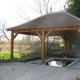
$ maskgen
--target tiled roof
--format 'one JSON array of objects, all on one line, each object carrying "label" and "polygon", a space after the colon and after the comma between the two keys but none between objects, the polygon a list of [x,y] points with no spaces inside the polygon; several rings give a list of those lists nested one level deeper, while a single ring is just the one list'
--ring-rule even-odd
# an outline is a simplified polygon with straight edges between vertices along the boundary
[{"label": "tiled roof", "polygon": [[20,29],[24,29],[35,28],[45,28],[54,27],[58,27],[71,26],[79,26],[80,24],[80,19],[77,17],[70,14],[66,12],[55,12],[57,13],[52,13],[45,15],[42,16],[37,18],[30,21],[17,26],[13,27],[7,29],[8,31]]}]

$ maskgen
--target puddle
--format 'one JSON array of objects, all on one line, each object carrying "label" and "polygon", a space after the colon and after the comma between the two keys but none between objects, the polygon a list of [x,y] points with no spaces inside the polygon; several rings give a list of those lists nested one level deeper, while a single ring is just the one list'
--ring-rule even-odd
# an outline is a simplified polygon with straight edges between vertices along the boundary
[{"label": "puddle", "polygon": [[[48,58],[44,61],[46,62],[45,65],[58,67],[69,67],[73,64],[75,64],[73,63],[77,60],[75,59],[66,59],[62,58],[64,59],[60,58],[61,59],[56,58],[54,59],[52,58]],[[40,60],[36,60],[31,62],[32,64],[36,64],[41,65],[42,63],[41,58]]]},{"label": "puddle", "polygon": [[74,61],[72,60],[56,60],[52,61],[46,62],[46,65],[59,67],[64,67],[72,63]]}]

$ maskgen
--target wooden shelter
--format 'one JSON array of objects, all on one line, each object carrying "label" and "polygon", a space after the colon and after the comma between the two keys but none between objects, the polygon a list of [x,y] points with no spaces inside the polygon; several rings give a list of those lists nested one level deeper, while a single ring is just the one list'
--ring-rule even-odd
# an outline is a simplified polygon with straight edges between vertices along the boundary
[{"label": "wooden shelter", "polygon": [[15,37],[19,34],[34,35],[38,35],[40,37],[41,41],[41,47],[42,45],[41,49],[41,52],[42,64],[45,64],[45,39],[49,36],[60,36],[64,39],[65,45],[64,51],[65,55],[66,58],[67,56],[67,43],[68,37],[73,36],[80,35],[80,19],[66,12],[55,12],[57,13],[52,13],[45,15],[42,16],[32,20],[23,24],[13,27],[6,29],[9,31],[11,31],[11,59],[13,59],[13,49],[14,41]]}]

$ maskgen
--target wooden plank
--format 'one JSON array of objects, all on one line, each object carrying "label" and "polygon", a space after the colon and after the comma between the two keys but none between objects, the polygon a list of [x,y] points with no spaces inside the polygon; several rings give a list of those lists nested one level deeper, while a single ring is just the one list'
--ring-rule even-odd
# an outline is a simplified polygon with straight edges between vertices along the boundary
[{"label": "wooden plank", "polygon": [[74,34],[50,34],[50,36],[80,36],[80,34],[76,34],[72,33]]},{"label": "wooden plank", "polygon": [[14,33],[19,32],[17,33],[28,32],[32,32],[41,31],[43,30],[35,29],[22,29],[18,30],[13,30]]},{"label": "wooden plank", "polygon": [[[80,27],[78,26],[67,26],[69,27],[65,26],[63,27],[59,27],[45,28],[35,28],[25,29],[13,30],[14,33],[21,33],[21,34],[25,33],[26,35],[27,31],[28,33],[29,31],[32,36],[34,31],[35,32],[36,32],[41,39],[40,33],[39,35],[38,31],[42,31],[42,30],[46,31],[50,31],[48,32],[53,31],[53,34],[50,34],[50,36],[79,36],[80,34],[76,33],[77,34],[74,33],[73,35],[73,33],[61,34],[57,31],[62,31],[67,30],[67,31],[70,30],[68,31],[72,30],[76,30],[80,32],[78,29],[80,29]],[[45,39],[49,34],[49,32],[46,36],[45,34]],[[56,31],[59,33],[54,33],[54,31]]]},{"label": "wooden plank", "polygon": [[43,31],[48,31],[53,30],[54,31],[67,30],[76,30],[80,29],[80,26],[65,26],[61,27],[51,27],[45,28],[47,27],[43,28],[32,28],[22,29],[12,30],[15,32],[31,32],[40,31],[45,30]]}]

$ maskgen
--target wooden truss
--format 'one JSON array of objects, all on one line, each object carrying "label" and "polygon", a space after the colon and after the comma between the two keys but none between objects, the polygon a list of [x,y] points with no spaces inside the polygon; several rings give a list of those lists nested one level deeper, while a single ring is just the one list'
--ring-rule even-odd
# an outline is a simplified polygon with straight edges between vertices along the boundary
[{"label": "wooden truss", "polygon": [[[61,27],[47,28],[33,28],[23,29],[11,30],[11,60],[13,60],[13,55],[14,41],[15,37],[19,34],[26,34],[33,35],[33,33],[36,33],[34,35],[38,35],[40,37],[41,41],[41,52],[42,64],[45,64],[45,39],[50,35],[56,36],[60,36],[64,39],[65,45],[64,51],[65,55],[66,58],[67,56],[67,44],[68,36],[80,35],[80,34],[76,33],[77,34],[69,33],[68,32],[68,31],[72,30],[76,30],[76,31],[80,32],[80,30],[79,26],[71,26],[67,27]],[[65,35],[64,33],[60,34],[59,31],[67,31],[67,33]],[[57,30],[58,34],[54,33],[55,32],[56,32]]]}]

